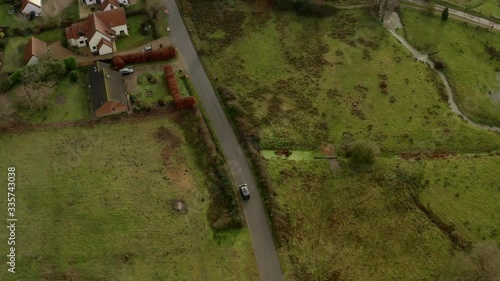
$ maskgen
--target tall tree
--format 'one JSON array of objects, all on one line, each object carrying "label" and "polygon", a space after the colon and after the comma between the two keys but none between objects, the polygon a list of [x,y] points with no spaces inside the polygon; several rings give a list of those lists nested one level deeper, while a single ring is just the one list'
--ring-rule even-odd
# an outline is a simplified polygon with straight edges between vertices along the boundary
[{"label": "tall tree", "polygon": [[145,7],[146,11],[149,15],[151,19],[156,20],[158,16],[158,14],[163,8],[164,10],[164,6],[160,4],[161,3],[157,0],[146,0],[145,3]]},{"label": "tall tree", "polygon": [[48,97],[52,89],[52,83],[48,84],[39,82],[34,82],[30,83],[27,83],[23,86],[18,88],[16,92],[17,101],[18,107],[38,111],[46,108],[49,102]]},{"label": "tall tree", "polygon": [[445,8],[442,13],[441,16],[441,18],[443,21],[447,21],[449,14],[448,7],[445,7]]}]

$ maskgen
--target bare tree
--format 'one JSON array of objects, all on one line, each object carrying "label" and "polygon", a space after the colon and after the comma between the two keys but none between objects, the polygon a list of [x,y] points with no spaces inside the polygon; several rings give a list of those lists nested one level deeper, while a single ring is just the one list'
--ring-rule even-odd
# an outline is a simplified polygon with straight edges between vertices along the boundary
[{"label": "bare tree", "polygon": [[146,0],[145,3],[145,8],[147,12],[152,19],[156,20],[158,16],[158,13],[164,9],[164,7],[165,6],[161,5],[160,1],[156,0]]},{"label": "bare tree", "polygon": [[5,95],[3,94],[1,95],[0,96],[0,128],[4,128],[9,126],[14,122],[14,118],[15,110],[13,105],[9,98]]},{"label": "bare tree", "polygon": [[16,95],[17,99],[17,103],[19,107],[24,108],[31,110],[42,110],[46,108],[48,104],[48,97],[52,89],[52,84],[54,83],[47,84],[32,82],[34,83],[28,83],[21,87],[17,89]]}]

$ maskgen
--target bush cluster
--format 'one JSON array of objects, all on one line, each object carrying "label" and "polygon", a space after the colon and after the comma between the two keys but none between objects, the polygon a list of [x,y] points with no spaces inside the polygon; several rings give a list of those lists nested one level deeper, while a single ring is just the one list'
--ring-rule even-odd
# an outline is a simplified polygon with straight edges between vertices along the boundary
[{"label": "bush cluster", "polygon": [[156,61],[173,59],[176,55],[176,50],[173,46],[166,48],[158,49],[148,52],[143,52],[126,55],[113,57],[113,65],[118,68],[123,68],[126,64],[139,63]]},{"label": "bush cluster", "polygon": [[168,88],[174,100],[174,103],[177,109],[189,108],[193,107],[196,103],[196,102],[195,98],[191,96],[187,97],[181,97],[180,92],[174,72],[173,68],[169,65],[164,66],[165,79],[166,78]]}]

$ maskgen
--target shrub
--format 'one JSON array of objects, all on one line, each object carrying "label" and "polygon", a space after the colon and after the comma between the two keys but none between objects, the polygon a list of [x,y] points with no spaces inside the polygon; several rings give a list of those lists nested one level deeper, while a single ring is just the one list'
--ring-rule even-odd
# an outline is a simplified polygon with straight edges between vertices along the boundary
[{"label": "shrub", "polygon": [[376,156],[379,152],[379,148],[375,144],[360,140],[352,143],[349,147],[346,154],[347,157],[350,158],[350,163],[353,168],[357,169],[361,169],[371,167],[375,162]]},{"label": "shrub", "polygon": [[72,70],[69,74],[70,80],[72,82],[77,82],[79,77],[78,72],[76,70]]},{"label": "shrub", "polygon": [[443,62],[439,60],[438,60],[434,62],[434,66],[436,70],[443,70],[445,66]]},{"label": "shrub", "polygon": [[181,97],[177,82],[177,80],[174,74],[173,68],[169,65],[164,66],[164,73],[167,83],[168,88],[174,100],[174,105],[175,105],[177,109],[189,108],[193,107],[196,103],[196,101],[194,97]]},{"label": "shrub", "polygon": [[161,49],[157,49],[149,52],[143,52],[126,55],[113,57],[113,62],[114,66],[118,68],[122,68],[126,64],[139,63],[156,61],[165,60],[170,60],[176,56],[176,50],[173,46]]},{"label": "shrub", "polygon": [[67,71],[71,71],[75,69],[77,65],[76,60],[74,57],[67,57],[69,58],[65,58],[63,61]]}]

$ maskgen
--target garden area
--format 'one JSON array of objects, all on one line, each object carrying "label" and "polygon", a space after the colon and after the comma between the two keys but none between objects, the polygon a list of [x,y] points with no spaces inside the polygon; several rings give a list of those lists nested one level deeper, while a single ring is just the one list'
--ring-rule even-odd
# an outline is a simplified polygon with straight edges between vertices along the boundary
[{"label": "garden area", "polygon": [[123,38],[119,38],[116,42],[116,44],[118,51],[128,50],[140,47],[154,39],[150,25],[148,24],[148,20],[147,16],[143,15],[137,15],[135,16],[127,17],[127,24],[128,28],[129,36],[124,36]]},{"label": "garden area", "polygon": [[[16,278],[27,281],[72,279],[77,280],[115,279],[152,280],[258,280],[258,272],[248,231],[244,228],[225,231],[214,231],[206,220],[210,201],[209,189],[214,187],[213,179],[207,176],[206,152],[198,142],[201,136],[193,130],[196,121],[192,114],[180,115],[174,111],[157,117],[145,116],[105,124],[0,134],[2,170],[15,163],[18,183],[23,188],[16,189],[17,215],[25,221],[17,228],[16,242],[21,245],[16,252]],[[11,273],[6,270],[0,272],[0,280],[7,280]],[[5,229],[0,232],[1,239],[6,239],[9,232]],[[0,203],[6,205],[6,189]],[[4,185],[7,178],[0,180]]]},{"label": "garden area", "polygon": [[404,25],[404,34],[408,41],[421,51],[434,55],[435,59],[440,60],[445,64],[444,72],[453,88],[459,108],[471,119],[482,124],[500,126],[500,36],[485,30],[466,26],[464,24],[453,21],[442,22],[438,16],[432,16],[406,9],[402,13],[402,21]]},{"label": "garden area", "polygon": [[7,43],[5,48],[4,59],[1,70],[5,73],[11,73],[22,67],[24,65],[23,61],[24,49],[29,40],[29,37],[7,37]]},{"label": "garden area", "polygon": [[168,94],[166,82],[164,78],[163,72],[158,72],[154,73],[143,73],[137,76],[137,92],[132,95],[133,96],[132,100],[134,105],[142,108],[142,106],[149,107],[153,107],[157,105],[164,105],[172,100],[171,96]]},{"label": "garden area", "polygon": [[[51,122],[58,122],[84,120],[90,118],[90,112],[88,99],[88,90],[84,71],[80,71],[78,74],[78,81],[72,82],[69,77],[65,77],[54,84],[48,89],[47,102],[43,110],[31,110],[27,108],[19,109],[17,110],[17,114],[20,119],[21,120],[34,123]],[[9,94],[14,101],[16,92],[22,88],[22,86],[11,91]]]}]

